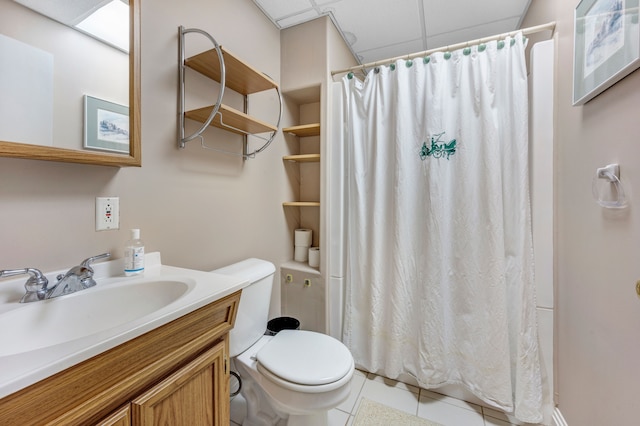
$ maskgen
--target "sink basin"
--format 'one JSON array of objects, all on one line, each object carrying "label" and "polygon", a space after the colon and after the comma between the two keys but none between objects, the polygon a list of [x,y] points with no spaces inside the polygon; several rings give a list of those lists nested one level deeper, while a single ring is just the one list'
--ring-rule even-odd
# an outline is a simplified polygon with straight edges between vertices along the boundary
[{"label": "sink basin", "polygon": [[64,343],[98,333],[137,320],[157,311],[180,299],[195,285],[194,281],[186,278],[182,281],[174,280],[150,280],[136,281],[107,286],[93,288],[53,299],[26,304],[17,309],[0,314],[0,356],[13,355]]},{"label": "sink basin", "polygon": [[[126,277],[122,275],[124,264],[122,259],[96,263],[94,269],[97,286],[50,300],[27,303],[18,303],[24,292],[24,276],[0,281],[0,399],[75,365],[167,324],[183,316],[242,289],[248,282],[233,276],[163,265],[159,252],[145,253],[145,271],[143,276]],[[52,283],[57,275],[67,271],[69,267],[44,273]]]}]

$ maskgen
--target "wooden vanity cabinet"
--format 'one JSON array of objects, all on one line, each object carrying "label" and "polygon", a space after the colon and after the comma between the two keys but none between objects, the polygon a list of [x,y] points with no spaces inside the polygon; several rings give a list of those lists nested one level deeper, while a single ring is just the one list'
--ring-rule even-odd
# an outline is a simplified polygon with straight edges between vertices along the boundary
[{"label": "wooden vanity cabinet", "polygon": [[97,424],[96,426],[131,426],[131,413],[130,404],[127,405],[118,410],[107,418]]},{"label": "wooden vanity cabinet", "polygon": [[228,372],[226,367],[227,341],[223,340],[212,348],[147,391],[127,405],[118,410],[103,421],[99,422],[96,426],[140,426],[163,425],[229,425],[228,403],[229,399],[228,380]]},{"label": "wooden vanity cabinet", "polygon": [[229,375],[226,367],[227,341],[224,340],[134,400],[131,404],[131,417],[133,426],[142,425],[147,426],[158,425],[229,425],[228,405],[229,401],[229,394],[228,385]]},{"label": "wooden vanity cabinet", "polygon": [[0,400],[0,423],[10,425],[97,425],[101,426],[156,425],[189,426],[212,425],[227,426],[229,422],[229,380],[228,331],[233,327],[241,292],[238,291],[134,339],[118,346]]}]

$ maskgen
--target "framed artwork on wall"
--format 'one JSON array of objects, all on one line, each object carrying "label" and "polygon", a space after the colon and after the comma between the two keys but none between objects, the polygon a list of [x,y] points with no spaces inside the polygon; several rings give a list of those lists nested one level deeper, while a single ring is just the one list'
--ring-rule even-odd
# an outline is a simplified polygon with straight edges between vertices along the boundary
[{"label": "framed artwork on wall", "polygon": [[638,8],[639,0],[581,0],[575,9],[574,20],[574,59],[573,106],[584,104],[632,72],[640,66],[640,35],[638,17]]},{"label": "framed artwork on wall", "polygon": [[112,152],[117,153],[129,154],[129,108],[125,106],[110,102],[90,96],[84,95],[84,148],[87,149]]}]

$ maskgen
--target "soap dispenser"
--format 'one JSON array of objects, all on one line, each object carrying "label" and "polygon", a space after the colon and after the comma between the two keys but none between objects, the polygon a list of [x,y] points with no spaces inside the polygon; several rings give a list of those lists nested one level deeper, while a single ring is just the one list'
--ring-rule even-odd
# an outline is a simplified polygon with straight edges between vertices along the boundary
[{"label": "soap dispenser", "polygon": [[131,229],[131,234],[130,239],[126,242],[124,252],[124,272],[126,276],[131,276],[141,274],[144,272],[144,266],[145,268],[144,259],[145,251],[143,242],[140,238],[140,229]]}]

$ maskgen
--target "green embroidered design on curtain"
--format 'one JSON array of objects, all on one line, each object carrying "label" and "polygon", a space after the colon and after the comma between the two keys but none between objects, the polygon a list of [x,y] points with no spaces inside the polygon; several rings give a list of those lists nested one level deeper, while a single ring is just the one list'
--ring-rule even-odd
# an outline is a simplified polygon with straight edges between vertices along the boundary
[{"label": "green embroidered design on curtain", "polygon": [[454,155],[456,151],[456,147],[457,143],[456,139],[453,139],[448,142],[442,141],[441,139],[445,132],[431,136],[431,147],[427,146],[427,142],[425,141],[422,146],[419,154],[421,159],[423,161],[429,156],[436,158],[445,158],[449,160],[451,155]]}]

